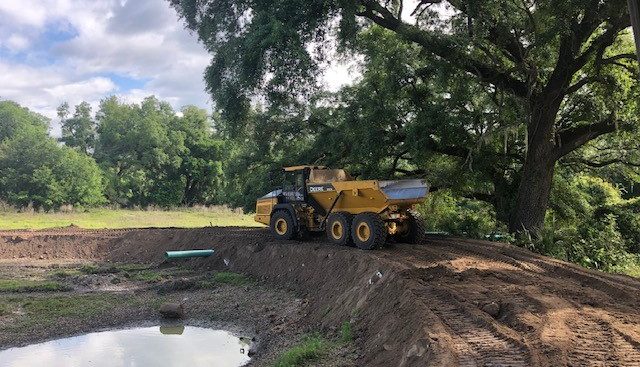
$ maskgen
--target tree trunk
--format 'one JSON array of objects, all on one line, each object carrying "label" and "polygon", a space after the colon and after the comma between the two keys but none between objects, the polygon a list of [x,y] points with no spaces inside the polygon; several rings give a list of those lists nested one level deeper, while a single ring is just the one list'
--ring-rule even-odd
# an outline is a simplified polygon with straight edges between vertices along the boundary
[{"label": "tree trunk", "polygon": [[562,98],[555,97],[550,96],[532,105],[531,120],[527,127],[528,131],[528,150],[526,159],[521,171],[521,177],[514,206],[510,216],[509,229],[511,233],[527,232],[537,238],[544,226],[544,219],[551,191],[555,165],[558,158],[553,137],[553,128]]},{"label": "tree trunk", "polygon": [[551,152],[543,151],[537,155],[529,154],[522,170],[522,176],[518,190],[515,205],[512,212],[509,225],[509,229],[511,233],[515,233],[527,231],[534,236],[538,238],[540,232],[543,228],[545,215],[549,200],[552,184],[555,163],[555,159],[551,157]]}]

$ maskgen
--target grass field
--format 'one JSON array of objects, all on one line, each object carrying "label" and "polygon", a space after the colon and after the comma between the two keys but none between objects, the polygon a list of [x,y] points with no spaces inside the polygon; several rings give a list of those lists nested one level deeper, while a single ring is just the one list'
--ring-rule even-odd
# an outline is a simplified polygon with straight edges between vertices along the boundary
[{"label": "grass field", "polygon": [[42,229],[62,227],[73,225],[83,228],[91,229],[110,228],[137,228],[160,227],[176,227],[193,228],[211,226],[262,226],[253,220],[251,215],[238,213],[226,207],[209,209],[182,209],[166,211],[156,210],[145,211],[141,210],[107,209],[94,209],[84,212],[54,213],[16,212],[9,211],[0,213],[0,230],[31,229]]}]

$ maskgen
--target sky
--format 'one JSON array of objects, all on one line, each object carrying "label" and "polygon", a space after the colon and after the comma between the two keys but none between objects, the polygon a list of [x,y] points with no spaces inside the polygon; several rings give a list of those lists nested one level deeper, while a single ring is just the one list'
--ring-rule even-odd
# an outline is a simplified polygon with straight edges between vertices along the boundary
[{"label": "sky", "polygon": [[[195,105],[210,110],[212,103],[206,92],[202,75],[211,58],[198,41],[196,36],[185,30],[175,11],[163,0],[0,0],[0,99],[12,100],[52,119],[51,135],[60,136],[60,129],[55,110],[64,100],[73,106],[84,100],[96,108],[100,100],[114,94],[129,103],[140,102],[145,96],[154,95],[169,102],[177,110],[186,105]],[[325,73],[324,80],[329,89],[336,89],[349,80],[350,67],[338,65],[332,67]]]}]

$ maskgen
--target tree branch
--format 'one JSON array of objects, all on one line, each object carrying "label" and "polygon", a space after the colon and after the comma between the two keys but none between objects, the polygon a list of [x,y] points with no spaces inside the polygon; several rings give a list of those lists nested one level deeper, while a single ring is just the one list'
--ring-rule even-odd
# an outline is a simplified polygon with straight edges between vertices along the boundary
[{"label": "tree branch", "polygon": [[483,201],[492,205],[495,205],[495,200],[496,198],[494,194],[491,194],[479,192],[474,192],[470,193],[466,193],[462,195],[463,197],[468,199],[475,200]]},{"label": "tree branch", "polygon": [[589,141],[599,136],[616,131],[617,125],[613,115],[612,115],[607,118],[595,124],[583,125],[577,126],[573,128],[567,129],[556,134],[556,145],[555,152],[557,159],[562,157],[583,145]]},{"label": "tree branch", "polygon": [[595,75],[593,76],[585,77],[581,79],[574,84],[570,86],[566,89],[566,93],[567,95],[572,94],[576,92],[584,86],[595,82],[602,81],[602,79],[599,75]]},{"label": "tree branch", "polygon": [[602,168],[614,164],[622,164],[627,166],[636,167],[640,167],[640,162],[632,162],[628,161],[618,158],[611,159],[603,161],[592,161],[582,158],[577,158],[570,161],[585,165],[594,168]]},{"label": "tree branch", "polygon": [[613,44],[619,32],[620,32],[630,26],[630,19],[626,16],[622,16],[621,18],[615,19],[603,33],[595,38],[584,52],[575,58],[572,64],[573,70],[579,70],[585,65],[593,54],[603,54],[606,48]]},{"label": "tree branch", "polygon": [[405,23],[398,19],[387,9],[375,1],[366,0],[361,3],[366,7],[359,15],[365,17],[382,27],[393,31],[400,36],[421,46],[427,51],[456,65],[463,70],[477,76],[483,81],[494,85],[499,88],[507,90],[520,97],[525,98],[529,95],[529,89],[526,83],[497,68],[474,59],[453,42],[442,35],[437,36],[416,26]]},{"label": "tree branch", "polygon": [[416,17],[419,18],[423,11],[431,5],[435,3],[440,3],[443,1],[441,0],[421,0],[416,6],[410,15],[412,16],[416,15],[422,6],[425,5],[424,9],[420,11],[419,15]]},{"label": "tree branch", "polygon": [[394,171],[400,173],[404,174],[408,176],[418,176],[423,175],[427,172],[426,171],[422,169],[412,170],[407,170],[399,168],[395,168]]},{"label": "tree branch", "polygon": [[636,60],[636,58],[635,54],[631,53],[627,53],[623,54],[620,54],[605,58],[601,60],[606,63],[607,62],[623,59],[628,59],[634,61]]}]

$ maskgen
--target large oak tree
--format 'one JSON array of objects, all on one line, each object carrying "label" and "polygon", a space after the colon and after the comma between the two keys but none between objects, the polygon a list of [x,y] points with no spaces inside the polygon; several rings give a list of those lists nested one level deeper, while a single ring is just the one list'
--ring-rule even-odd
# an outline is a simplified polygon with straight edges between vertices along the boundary
[{"label": "large oak tree", "polygon": [[[282,107],[303,96],[312,89],[328,44],[334,40],[340,51],[357,49],[357,34],[363,29],[377,26],[394,33],[405,42],[419,47],[425,59],[444,62],[495,92],[508,95],[519,103],[523,112],[514,122],[525,127],[526,142],[522,160],[518,166],[517,187],[509,205],[508,223],[511,231],[538,231],[543,225],[556,163],[563,158],[594,139],[637,123],[638,116],[629,113],[628,100],[613,99],[617,69],[630,73],[636,73],[633,51],[614,52],[631,23],[625,0],[480,0],[360,1],[337,0],[317,1],[295,0],[169,0],[214,57],[205,74],[208,88],[229,124],[230,132],[239,127],[246,116],[251,98],[262,95],[268,103]],[[425,136],[423,149],[461,154],[458,146],[438,146],[438,141],[432,141],[430,131],[416,131]],[[425,80],[429,77],[427,68],[415,68],[415,78]]]}]

